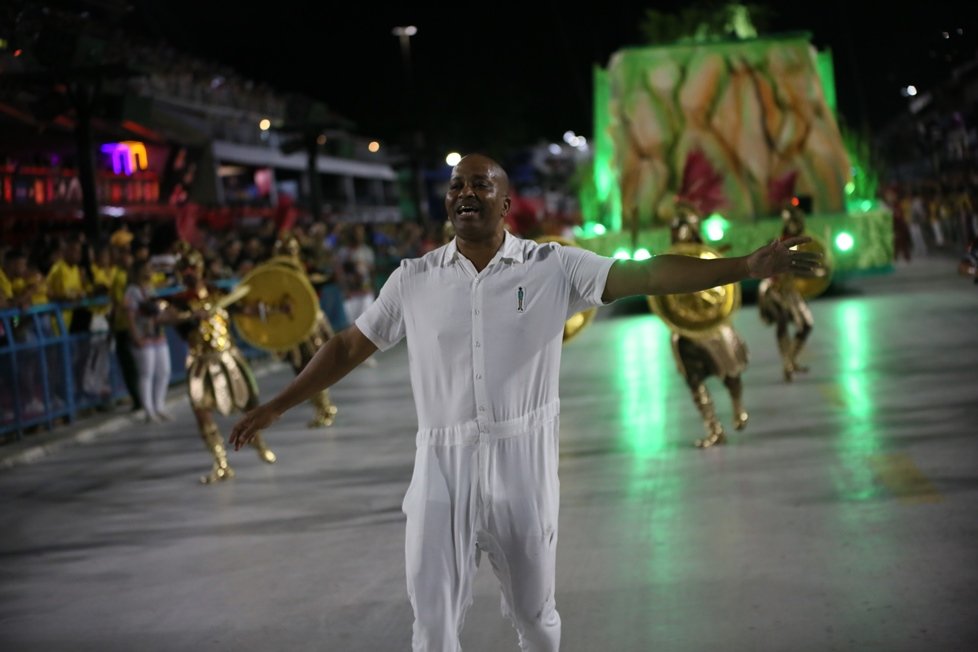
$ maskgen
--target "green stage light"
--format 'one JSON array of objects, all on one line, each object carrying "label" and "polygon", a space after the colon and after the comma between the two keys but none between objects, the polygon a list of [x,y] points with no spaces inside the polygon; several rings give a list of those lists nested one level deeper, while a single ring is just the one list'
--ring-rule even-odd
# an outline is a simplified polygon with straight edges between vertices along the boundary
[{"label": "green stage light", "polygon": [[848,195],[852,195],[855,190],[855,183],[851,181],[845,184],[845,194]]},{"label": "green stage light", "polygon": [[863,212],[867,212],[871,210],[873,206],[873,202],[870,200],[863,200],[860,205],[860,207]]},{"label": "green stage light", "polygon": [[620,260],[628,260],[632,258],[628,250],[620,246],[613,254],[613,258]]},{"label": "green stage light", "polygon": [[646,260],[652,257],[652,256],[648,249],[644,248],[640,248],[636,250],[632,258],[637,261]]},{"label": "green stage light", "polygon": [[703,223],[702,228],[707,238],[711,241],[715,242],[723,239],[726,231],[729,226],[729,222],[723,216],[718,213],[712,213]]},{"label": "green stage light", "polygon": [[604,235],[607,231],[606,227],[602,224],[590,221],[578,227],[575,227],[573,231],[576,237],[585,239],[597,236]]},{"label": "green stage light", "polygon": [[835,246],[841,251],[848,251],[852,249],[854,245],[854,239],[851,234],[844,232],[840,232],[835,239]]}]

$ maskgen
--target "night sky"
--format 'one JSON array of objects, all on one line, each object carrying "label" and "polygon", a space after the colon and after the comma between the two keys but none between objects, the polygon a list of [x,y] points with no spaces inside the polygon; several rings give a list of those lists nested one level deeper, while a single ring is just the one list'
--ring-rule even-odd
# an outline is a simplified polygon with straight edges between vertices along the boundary
[{"label": "night sky", "polygon": [[[392,141],[417,121],[432,148],[493,151],[546,139],[558,140],[567,129],[590,136],[592,115],[591,73],[594,64],[606,65],[610,55],[621,47],[643,44],[639,25],[647,8],[674,9],[689,3],[603,0],[582,9],[570,9],[570,2],[466,2],[416,8],[372,2],[316,3],[279,0],[232,5],[196,0],[142,0],[134,17],[148,32],[171,42],[174,46],[233,66],[245,75],[323,100],[331,109],[353,120],[361,134]],[[817,47],[831,47],[835,58],[839,105],[844,120],[856,127],[866,123],[874,131],[908,105],[899,88],[911,84],[924,91],[947,77],[952,66],[975,55],[978,32],[978,9],[963,2],[874,2],[829,0],[821,3],[769,2],[768,32],[808,31]],[[393,26],[415,24],[419,33],[411,39],[411,85],[405,68],[398,39],[390,33]],[[415,92],[413,106],[406,89]]]}]

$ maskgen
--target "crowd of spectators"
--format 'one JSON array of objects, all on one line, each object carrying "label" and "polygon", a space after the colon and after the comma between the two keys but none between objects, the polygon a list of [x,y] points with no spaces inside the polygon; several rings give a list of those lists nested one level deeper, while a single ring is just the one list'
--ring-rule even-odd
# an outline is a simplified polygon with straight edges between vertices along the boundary
[{"label": "crowd of spectators", "polygon": [[[0,348],[11,341],[28,342],[61,334],[87,334],[73,340],[72,362],[76,387],[101,399],[106,409],[110,409],[109,357],[113,348],[134,409],[141,410],[149,422],[166,419],[159,388],[167,384],[169,369],[162,364],[161,339],[139,312],[137,298],[147,299],[155,291],[163,292],[178,285],[173,269],[180,243],[172,224],[146,222],[117,229],[100,242],[89,242],[81,232],[49,233],[25,247],[0,247],[0,310],[20,311],[43,304],[59,304],[61,319],[8,320],[6,331],[0,321]],[[369,304],[378,289],[403,258],[417,257],[442,244],[440,227],[425,229],[415,223],[369,225],[317,222],[306,219],[289,230],[302,246],[302,260],[320,292],[330,288],[342,298],[342,327],[354,320]],[[196,246],[204,255],[209,282],[227,287],[273,255],[276,242],[282,236],[274,220],[266,219],[217,232],[202,225]],[[30,369],[20,383],[28,396],[24,402],[28,413],[43,411],[37,369]]]},{"label": "crowd of spectators", "polygon": [[978,235],[978,173],[970,175],[949,175],[938,179],[890,184],[883,193],[883,200],[892,213],[894,237],[894,259],[897,264],[910,262],[913,257],[925,255],[932,250],[956,253],[963,251]]}]

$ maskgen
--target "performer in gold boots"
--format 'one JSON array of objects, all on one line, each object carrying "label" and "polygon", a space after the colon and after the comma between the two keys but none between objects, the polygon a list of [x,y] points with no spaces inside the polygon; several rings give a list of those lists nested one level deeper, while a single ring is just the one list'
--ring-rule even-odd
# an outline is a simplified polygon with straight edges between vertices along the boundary
[{"label": "performer in gold boots", "polygon": [[[808,368],[798,363],[799,354],[813,330],[814,322],[812,314],[799,288],[799,280],[794,273],[787,272],[764,280],[758,286],[758,306],[762,320],[769,325],[775,325],[778,345],[783,365],[784,380],[791,383],[795,374],[807,372]],[[802,235],[805,230],[804,213],[796,206],[789,206],[782,211],[783,226],[781,240]],[[790,331],[793,326],[794,336]]]},{"label": "performer in gold boots", "polygon": [[[332,326],[317,302],[314,327],[308,336],[297,345],[283,353],[282,357],[287,360],[297,376],[316,353],[334,334]],[[306,278],[315,288],[317,272],[308,273],[300,257],[300,243],[294,235],[284,235],[275,245],[273,256],[267,263],[282,265],[292,269]],[[315,410],[314,418],[308,423],[308,427],[327,427],[332,425],[338,410],[331,401],[328,389],[324,389],[309,399]]]},{"label": "performer in gold boots", "polygon": [[[189,397],[202,437],[214,460],[211,472],[201,478],[201,483],[213,483],[231,478],[235,475],[228,462],[223,438],[213,418],[214,411],[226,416],[234,410],[247,411],[259,405],[258,388],[249,364],[232,340],[227,306],[231,305],[242,291],[225,295],[209,287],[204,280],[204,260],[199,252],[187,248],[179,259],[178,270],[186,290],[182,293],[168,298],[167,316],[188,343],[187,382]],[[252,443],[262,461],[271,464],[277,460],[260,435]]]},{"label": "performer in gold boots", "polygon": [[[747,425],[748,414],[743,404],[743,388],[741,376],[748,363],[748,351],[745,343],[729,323],[730,317],[739,305],[739,284],[729,284],[690,294],[648,297],[650,304],[672,331],[672,348],[677,367],[691,391],[693,400],[703,419],[707,437],[694,441],[697,447],[704,448],[725,443],[726,437],[715,410],[713,401],[705,382],[711,375],[722,379],[732,399],[735,429],[741,430]],[[683,254],[701,258],[719,258],[719,252],[705,245],[700,237],[700,219],[692,205],[679,203],[676,208],[678,213],[671,226],[672,247],[667,253]]]}]

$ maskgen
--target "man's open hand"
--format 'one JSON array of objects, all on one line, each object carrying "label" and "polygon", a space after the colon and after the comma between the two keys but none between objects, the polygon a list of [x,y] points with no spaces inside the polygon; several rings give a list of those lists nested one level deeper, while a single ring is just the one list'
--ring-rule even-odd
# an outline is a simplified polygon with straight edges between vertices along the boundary
[{"label": "man's open hand", "polygon": [[235,424],[229,438],[229,444],[236,450],[252,442],[257,434],[262,430],[267,428],[279,418],[280,414],[271,408],[268,404],[264,404],[246,413],[244,417]]},{"label": "man's open hand", "polygon": [[782,240],[776,240],[756,250],[748,256],[747,261],[748,268],[751,278],[760,279],[785,273],[792,273],[801,276],[813,276],[821,265],[821,255],[813,252],[791,250],[792,247],[809,242],[812,239],[803,235]]}]

